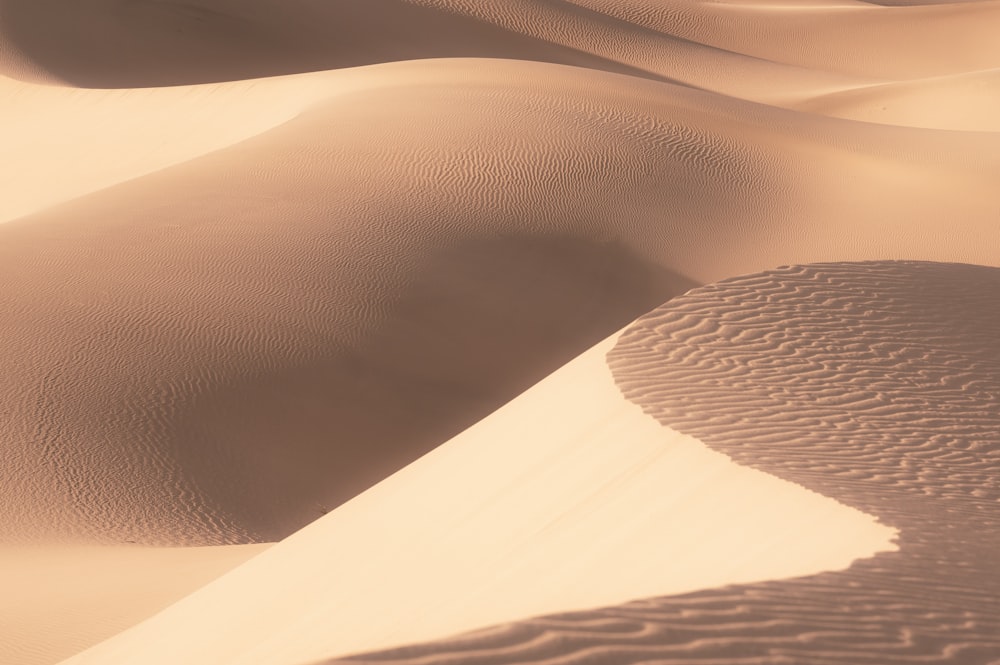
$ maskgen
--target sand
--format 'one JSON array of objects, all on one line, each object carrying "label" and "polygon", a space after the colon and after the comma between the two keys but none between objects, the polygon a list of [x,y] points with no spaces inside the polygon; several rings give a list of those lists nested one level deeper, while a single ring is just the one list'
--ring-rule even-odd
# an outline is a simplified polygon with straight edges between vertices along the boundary
[{"label": "sand", "polygon": [[146,548],[134,546],[62,546],[40,545],[0,548],[0,585],[3,589],[3,601],[0,605],[0,625],[4,626],[0,643],[0,663],[56,662],[72,655],[103,638],[110,637],[153,614],[267,548],[267,544],[208,548]]},{"label": "sand", "polygon": [[[39,588],[37,603],[66,618],[65,641],[54,640],[25,613],[15,634],[0,639],[17,664],[52,663],[141,619],[245,558],[241,546],[276,542],[325,523],[364,491],[455,437],[622,326],[691,288],[790,264],[903,260],[1000,266],[996,73],[1000,68],[998,1],[884,6],[856,1],[700,2],[510,0],[497,6],[461,0],[125,2],[121,0],[1,0],[0,5],[0,425],[0,555],[23,589]],[[415,642],[565,608],[554,591],[547,602],[526,590],[496,615],[449,611],[406,638]],[[691,589],[655,585],[652,573],[625,593],[604,568],[592,574],[617,592],[568,604],[582,609]],[[150,559],[149,591],[112,569],[120,551],[124,570],[141,569],[133,548],[174,553]],[[61,593],[57,563],[77,558],[93,589]],[[254,632],[280,662],[297,647],[263,627]],[[789,554],[772,572],[740,581],[789,578],[809,557]],[[790,480],[884,521],[884,514],[796,478]],[[85,611],[89,595],[119,598],[99,620]],[[595,503],[570,492],[558,499],[586,515],[599,515]],[[522,483],[512,451],[496,482]],[[403,490],[385,506],[399,520],[412,500]],[[309,638],[301,642],[312,658],[340,656]],[[170,623],[198,626],[198,611],[177,611]],[[252,614],[234,591],[214,601]],[[720,419],[735,437],[746,435],[744,420]],[[677,429],[712,447],[712,438],[663,422],[664,432]],[[47,548],[37,565],[22,556],[24,547]],[[185,641],[142,628],[150,643]],[[205,649],[244,649],[221,636]],[[385,560],[379,575],[414,571]],[[707,562],[706,587],[726,583]],[[717,508],[704,512],[704,533],[724,531],[710,521]],[[0,610],[13,617],[23,600],[11,598]],[[403,643],[375,637],[360,650]],[[645,515],[650,496],[634,497],[636,514]],[[861,264],[874,284],[884,277],[872,264]],[[816,386],[809,399],[838,401]],[[711,464],[690,459],[692,478]],[[538,429],[533,445],[557,445]],[[748,567],[774,556],[745,554]],[[439,472],[424,463],[419,483]],[[517,636],[539,624],[513,623]],[[333,529],[319,540],[339,543]]]},{"label": "sand", "polygon": [[595,346],[477,424],[369,490],[151,620],[67,662],[218,663],[303,663],[395,646],[534,616],[617,604],[634,599],[847,568],[856,559],[895,550],[896,532],[861,512],[739,464],[647,416],[619,392],[605,358],[618,340],[617,334]]}]

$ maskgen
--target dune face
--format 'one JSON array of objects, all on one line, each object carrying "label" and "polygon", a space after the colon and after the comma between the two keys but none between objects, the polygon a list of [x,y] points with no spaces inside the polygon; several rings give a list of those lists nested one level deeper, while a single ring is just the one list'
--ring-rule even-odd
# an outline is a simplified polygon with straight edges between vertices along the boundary
[{"label": "dune face", "polygon": [[[190,662],[236,665],[302,663],[406,643],[559,611],[580,610],[638,598],[848,568],[855,560],[895,549],[896,532],[867,515],[788,482],[737,464],[696,440],[659,425],[619,392],[605,357],[619,339],[616,334],[593,347],[475,425],[361,495],[155,617],[68,661],[75,664],[140,662],[149,665]],[[485,657],[496,657],[496,644],[487,644]]]},{"label": "dune face", "polygon": [[691,291],[643,317],[625,331],[607,359],[624,394],[665,426],[693,436],[739,463],[788,480],[876,516],[899,530],[898,549],[855,562],[847,571],[642,601],[604,610],[538,619],[448,641],[352,658],[344,662],[399,663],[419,662],[510,663],[531,661],[639,663],[662,659],[672,662],[806,662],[993,663],[1000,652],[1000,589],[996,573],[1000,446],[997,423],[1000,368],[994,346],[1000,332],[997,304],[1000,269],[958,264],[884,262],[791,267],[730,279]]}]

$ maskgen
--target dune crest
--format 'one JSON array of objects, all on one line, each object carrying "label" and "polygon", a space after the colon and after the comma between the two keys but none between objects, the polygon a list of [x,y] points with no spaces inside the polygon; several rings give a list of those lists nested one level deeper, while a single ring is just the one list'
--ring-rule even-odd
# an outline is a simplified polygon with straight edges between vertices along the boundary
[{"label": "dune crest", "polygon": [[898,529],[898,550],[855,561],[849,569],[788,580],[738,585],[571,614],[530,620],[451,640],[352,657],[344,663],[520,663],[548,659],[568,665],[600,659],[625,664],[664,660],[674,663],[806,662],[992,664],[1000,652],[1000,611],[995,553],[1000,545],[998,406],[1000,369],[994,345],[1000,336],[1000,315],[995,305],[1000,281],[999,269],[972,265],[911,262],[873,262],[794,266],[729,279],[690,291],[646,315],[627,329],[607,358],[626,397],[665,426],[694,436],[740,463],[796,483],[879,518],[882,523]]}]

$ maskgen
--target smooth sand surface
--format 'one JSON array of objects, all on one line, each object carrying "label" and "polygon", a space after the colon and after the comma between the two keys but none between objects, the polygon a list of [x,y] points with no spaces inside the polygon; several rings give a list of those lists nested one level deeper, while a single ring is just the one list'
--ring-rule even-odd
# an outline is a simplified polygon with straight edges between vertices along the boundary
[{"label": "smooth sand surface", "polygon": [[145,548],[133,546],[40,546],[0,547],[0,586],[3,590],[3,601],[0,606],[0,663],[47,663],[59,661],[154,614],[159,610],[265,549],[268,545],[250,545],[204,548]]},{"label": "smooth sand surface", "polygon": [[[462,431],[630,320],[694,286],[787,264],[898,259],[1000,265],[996,72],[1000,66],[1000,2],[874,4],[842,1],[662,2],[650,0],[512,0],[495,4],[458,0],[193,0],[0,0],[0,506],[0,546],[218,546],[282,540]],[[77,599],[48,589],[52,612],[78,617],[79,645],[106,637]],[[112,567],[93,558],[93,574],[112,595],[136,583],[107,573]],[[47,646],[33,638],[7,647],[40,664]],[[118,626],[156,608],[122,602]],[[40,566],[21,573],[46,585]]]},{"label": "smooth sand surface", "polygon": [[896,532],[862,513],[769,475],[736,464],[695,440],[662,426],[626,400],[615,384],[605,357],[617,342],[617,335],[602,342],[474,426],[331,513],[149,621],[66,663],[216,663],[220,665],[300,663],[388,647],[560,611],[582,610],[641,598],[847,568],[855,559],[893,550]]}]

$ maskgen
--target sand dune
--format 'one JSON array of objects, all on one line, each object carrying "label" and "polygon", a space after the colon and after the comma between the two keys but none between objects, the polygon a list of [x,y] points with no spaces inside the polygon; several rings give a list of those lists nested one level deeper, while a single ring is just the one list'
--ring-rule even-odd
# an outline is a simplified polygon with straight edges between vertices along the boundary
[{"label": "sand dune", "polygon": [[[120,545],[215,545],[272,541],[286,537],[470,426],[577,354],[651,308],[695,286],[788,264],[899,259],[1000,265],[995,71],[1000,71],[1000,2],[882,3],[805,0],[706,2],[635,0],[335,0],[248,1],[0,0],[0,506],[0,557],[22,586],[0,609],[14,617],[32,585],[47,588],[2,646],[18,665],[34,665],[105,636],[178,596],[153,574],[145,591],[131,574],[113,575]],[[737,636],[717,653],[734,654],[742,628],[721,618],[742,594],[822,596],[848,578],[817,576],[798,586],[753,586],[496,629],[456,642],[371,657],[482,659],[570,657],[563,628],[581,620],[586,652],[615,660],[637,632],[661,656],[673,622]],[[871,636],[881,653],[925,654],[931,643],[959,662],[973,662],[995,646],[965,633],[957,648],[904,612],[873,633],[831,621],[823,604],[813,629]],[[177,591],[197,586],[241,556],[227,549],[189,567],[206,549],[149,558]],[[849,580],[905,603],[917,602],[892,568],[878,556]],[[763,659],[788,641],[828,639],[770,617],[755,627]],[[80,547],[100,545],[102,554],[75,558],[96,583],[62,595],[52,586]],[[65,640],[44,641],[45,624],[32,623],[43,605],[66,619]],[[105,617],[80,618],[91,588],[95,598],[121,597]],[[815,385],[809,399],[850,414],[853,406]],[[861,506],[832,486],[827,495],[889,521],[880,502]],[[904,267],[863,269],[896,289]],[[751,421],[713,418],[694,408],[694,419],[739,430]],[[771,280],[792,278],[768,272],[752,283],[766,301]],[[48,560],[27,561],[20,546],[50,547]],[[511,613],[555,610],[520,597]],[[946,603],[986,604],[971,595],[946,595]],[[894,629],[919,646],[889,647]],[[130,547],[122,571],[144,567]],[[978,335],[984,353],[995,351],[995,339]],[[820,309],[839,312],[839,296]]]},{"label": "sand dune", "polygon": [[1000,270],[970,265],[884,262],[791,267],[728,280],[693,291],[646,315],[625,331],[607,359],[624,394],[665,427],[690,434],[743,465],[775,475],[872,514],[900,530],[897,550],[857,561],[846,571],[653,599],[600,610],[531,620],[441,642],[354,657],[340,662],[401,663],[644,662],[663,660],[675,663],[809,662],[994,664],[1000,651],[1000,609],[996,574],[998,477],[998,362],[994,346],[1000,332],[996,302]]},{"label": "sand dune", "polygon": [[[854,559],[894,549],[895,532],[861,513],[763,473],[752,471],[659,424],[623,399],[604,360],[617,335],[594,347],[473,427],[260,556],[145,623],[66,662],[71,663],[301,663],[424,639],[556,611],[585,609],[636,598],[846,568]],[[756,551],[731,556],[750,541]]]},{"label": "sand dune", "polygon": [[0,203],[0,223],[190,160],[258,135],[291,119],[316,100],[329,98],[331,91],[320,82],[293,77],[236,83],[226,86],[195,86],[143,89],[118,92],[84,90],[24,83],[0,76],[0,95],[6,101],[0,108],[0,143],[19,158],[0,161],[0,185],[5,193]]}]

